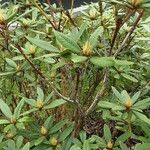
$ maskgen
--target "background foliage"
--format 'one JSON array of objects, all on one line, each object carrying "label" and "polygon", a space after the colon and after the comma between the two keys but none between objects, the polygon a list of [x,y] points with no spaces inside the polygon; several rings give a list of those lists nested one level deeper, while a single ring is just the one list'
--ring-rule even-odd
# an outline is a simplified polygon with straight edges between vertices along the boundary
[{"label": "background foliage", "polygon": [[63,8],[60,0],[59,6],[51,5],[49,0],[47,4],[41,5],[38,1],[22,0],[17,0],[5,7],[6,3],[1,5],[0,14],[0,45],[1,49],[0,54],[0,149],[5,150],[98,150],[102,149],[115,150],[126,150],[130,149],[139,150],[149,150],[150,144],[150,111],[149,113],[150,104],[150,17],[148,16],[150,4],[149,0],[140,1],[140,0],[125,1],[107,0],[103,1],[99,0],[98,4],[90,4],[88,10],[83,12],[79,16],[73,13],[73,9],[65,11]]}]

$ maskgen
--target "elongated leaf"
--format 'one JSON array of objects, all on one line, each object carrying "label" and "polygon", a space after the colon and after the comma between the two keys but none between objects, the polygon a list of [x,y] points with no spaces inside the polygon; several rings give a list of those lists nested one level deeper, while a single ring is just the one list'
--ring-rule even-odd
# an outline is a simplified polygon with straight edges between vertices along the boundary
[{"label": "elongated leaf", "polygon": [[15,72],[14,70],[14,72],[10,72],[0,73],[0,76],[6,76],[12,74],[16,73]]},{"label": "elongated leaf", "polygon": [[4,119],[0,119],[0,125],[5,124],[9,124],[10,122],[8,120]]},{"label": "elongated leaf", "polygon": [[98,103],[98,106],[104,108],[112,109],[113,107],[118,106],[116,104],[105,101],[102,101]]},{"label": "elongated leaf", "polygon": [[66,101],[62,99],[59,99],[55,100],[51,103],[48,105],[43,108],[45,109],[50,109],[55,108],[65,103],[66,103]]},{"label": "elongated leaf", "polygon": [[118,137],[115,143],[116,146],[119,145],[119,142],[123,142],[123,143],[131,137],[132,133],[131,132],[127,132]]},{"label": "elongated leaf", "polygon": [[41,137],[40,137],[37,139],[36,139],[34,143],[35,145],[36,146],[40,144],[44,141],[45,137],[43,136]]},{"label": "elongated leaf", "polygon": [[52,127],[54,121],[54,117],[50,116],[49,116],[44,123],[44,127],[46,127],[48,129]]},{"label": "elongated leaf", "polygon": [[81,131],[79,134],[80,138],[82,142],[82,143],[86,140],[87,136],[86,132],[85,131]]},{"label": "elongated leaf", "polygon": [[132,98],[133,103],[135,103],[138,99],[141,93],[140,91],[136,93],[132,96],[131,100]]},{"label": "elongated leaf", "polygon": [[59,138],[59,141],[64,141],[72,132],[74,128],[74,125],[72,123],[70,126],[65,129],[62,133]]},{"label": "elongated leaf", "polygon": [[71,58],[71,59],[74,63],[78,63],[85,62],[87,59],[87,57],[83,56],[76,55],[72,55]]},{"label": "elongated leaf", "polygon": [[75,41],[77,42],[79,40],[83,33],[86,29],[88,27],[88,23],[86,22],[84,22],[81,26],[78,32],[75,36]]},{"label": "elongated leaf", "polygon": [[29,150],[30,148],[30,143],[28,143],[30,142],[26,143],[22,149],[23,150]]},{"label": "elongated leaf", "polygon": [[115,62],[113,57],[93,57],[90,59],[91,63],[92,63],[97,66],[102,68],[107,67],[111,67],[115,65]]},{"label": "elongated leaf", "polygon": [[48,42],[41,40],[36,38],[26,37],[31,43],[39,47],[44,50],[47,50],[51,52],[59,52],[59,50]]},{"label": "elongated leaf", "polygon": [[119,144],[121,148],[121,150],[128,150],[128,149],[127,145],[122,142],[119,142]]},{"label": "elongated leaf", "polygon": [[137,144],[135,148],[135,150],[149,150],[150,146],[150,143],[144,143],[142,144]]},{"label": "elongated leaf", "polygon": [[83,149],[84,150],[91,150],[89,141],[87,139],[85,142],[84,140]]},{"label": "elongated leaf", "polygon": [[27,111],[23,112],[25,113],[20,114],[20,116],[24,116],[34,112],[38,110],[38,108],[34,108],[32,109],[31,109]]},{"label": "elongated leaf", "polygon": [[139,101],[134,104],[134,108],[143,109],[145,109],[149,107],[150,105],[150,98],[146,98],[148,99],[144,99]]},{"label": "elongated leaf", "polygon": [[[124,89],[121,93],[122,97],[123,95],[123,100],[126,101],[126,100],[130,99],[130,97],[127,91],[125,90]],[[132,100],[132,99],[131,98],[131,100]]]},{"label": "elongated leaf", "polygon": [[72,150],[82,150],[79,146],[75,145],[74,145],[69,149]]},{"label": "elongated leaf", "polygon": [[97,47],[96,46],[98,41],[98,37],[101,36],[102,36],[104,30],[102,26],[98,27],[94,32],[95,33],[92,33],[89,39],[89,41],[92,45],[93,48]]},{"label": "elongated leaf", "polygon": [[22,99],[18,104],[16,108],[15,109],[14,114],[16,119],[18,119],[20,115],[20,113],[24,104],[24,99]]},{"label": "elongated leaf", "polygon": [[12,60],[8,58],[6,58],[6,63],[7,61],[8,65],[14,68],[17,68],[17,64]]},{"label": "elongated leaf", "polygon": [[134,113],[136,117],[150,125],[150,119],[148,118],[146,118],[148,117],[143,114],[139,112],[135,111],[132,112]]},{"label": "elongated leaf", "polygon": [[138,80],[132,76],[129,75],[124,73],[121,73],[122,76],[127,79],[133,82],[138,82]]},{"label": "elongated leaf", "polygon": [[109,128],[105,123],[104,128],[104,137],[107,142],[107,143],[111,141],[112,138],[110,129]]},{"label": "elongated leaf", "polygon": [[53,126],[50,130],[50,134],[54,133],[58,131],[66,124],[66,120],[63,120],[59,122]]},{"label": "elongated leaf", "polygon": [[135,64],[134,63],[129,61],[123,60],[115,60],[115,65],[118,66],[127,66]]},{"label": "elongated leaf", "polygon": [[23,142],[23,136],[19,136],[16,141],[16,146],[19,150]]},{"label": "elongated leaf", "polygon": [[124,98],[118,91],[115,87],[112,87],[113,92],[118,99],[123,105],[124,102]]},{"label": "elongated leaf", "polygon": [[36,101],[33,99],[29,99],[25,98],[25,102],[29,104],[30,105],[35,107],[36,105]]},{"label": "elongated leaf", "polygon": [[12,113],[9,107],[4,101],[0,99],[0,108],[2,112],[6,117],[11,118],[12,117]]},{"label": "elongated leaf", "polygon": [[80,52],[80,48],[76,42],[70,37],[62,33],[54,31],[56,32],[54,32],[56,37],[56,38],[61,45],[66,48],[75,53],[79,53]]},{"label": "elongated leaf", "polygon": [[44,98],[44,95],[43,90],[39,87],[37,87],[37,94],[38,94],[37,98],[38,100],[42,100],[43,102]]}]

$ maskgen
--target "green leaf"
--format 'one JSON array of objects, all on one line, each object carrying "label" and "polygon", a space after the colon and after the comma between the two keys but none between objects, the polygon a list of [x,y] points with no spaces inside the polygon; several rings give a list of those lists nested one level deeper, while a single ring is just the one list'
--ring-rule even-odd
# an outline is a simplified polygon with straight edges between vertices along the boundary
[{"label": "green leaf", "polygon": [[148,124],[150,125],[150,119],[148,118],[146,118],[148,117],[143,114],[139,112],[135,111],[133,111],[134,115],[142,121],[143,121]]},{"label": "green leaf", "polygon": [[134,104],[134,108],[143,109],[145,109],[149,107],[150,105],[150,98],[146,98],[148,99],[144,99],[139,101]]},{"label": "green leaf", "polygon": [[100,101],[98,104],[99,107],[111,109],[116,106],[116,104],[105,101]]},{"label": "green leaf", "polygon": [[105,124],[104,127],[104,137],[107,142],[107,143],[111,141],[112,139],[111,132],[108,126],[108,125]]},{"label": "green leaf", "polygon": [[66,101],[62,99],[58,99],[56,100],[55,100],[48,105],[43,108],[46,109],[50,109],[55,108],[65,103],[66,103]]},{"label": "green leaf", "polygon": [[59,43],[61,43],[62,46],[66,48],[75,53],[79,53],[80,52],[80,48],[76,42],[70,37],[62,33],[55,31],[54,33],[56,37],[56,39],[57,39]]},{"label": "green leaf", "polygon": [[16,119],[18,119],[20,115],[20,113],[24,104],[24,99],[22,99],[18,104],[14,111],[14,115]]},{"label": "green leaf", "polygon": [[10,119],[12,117],[12,113],[9,107],[4,101],[0,99],[0,108],[3,114]]},{"label": "green leaf", "polygon": [[52,127],[54,121],[54,117],[50,116],[49,116],[44,123],[44,127],[46,127],[48,129]]},{"label": "green leaf", "polygon": [[0,125],[5,124],[9,124],[10,122],[8,120],[4,119],[0,119]]},{"label": "green leaf", "polygon": [[23,136],[18,136],[17,140],[16,141],[16,145],[17,149],[21,149],[20,148],[23,142]]},{"label": "green leaf", "polygon": [[86,22],[82,23],[82,24],[78,32],[75,36],[75,41],[77,42],[79,40],[83,33],[86,29],[88,27],[88,23]]},{"label": "green leaf", "polygon": [[113,57],[93,57],[90,59],[91,63],[92,63],[97,66],[102,68],[107,67],[111,67],[115,65],[115,62]]},{"label": "green leaf", "polygon": [[90,44],[91,42],[92,48],[95,48],[97,45],[99,35],[100,36],[102,36],[104,30],[102,26],[98,27],[94,32],[95,33],[92,33],[89,39]]},{"label": "green leaf", "polygon": [[61,129],[66,123],[66,120],[61,120],[61,121],[54,125],[50,130],[50,134],[55,133]]},{"label": "green leaf", "polygon": [[[130,97],[127,91],[125,90],[124,89],[121,93],[122,96],[124,101],[125,101],[129,99],[130,99]],[[131,98],[131,100],[132,100],[132,99]]]},{"label": "green leaf", "polygon": [[121,150],[128,150],[128,149],[127,145],[122,142],[119,142],[119,144],[121,148]]},{"label": "green leaf", "polygon": [[133,103],[135,103],[138,99],[140,96],[141,92],[140,91],[136,93],[132,96],[131,100],[132,98]]},{"label": "green leaf", "polygon": [[12,60],[8,58],[5,59],[9,66],[11,66],[13,68],[17,68],[17,64]]},{"label": "green leaf", "polygon": [[29,99],[25,98],[25,102],[29,104],[30,105],[35,107],[36,105],[36,101],[33,99]]},{"label": "green leaf", "polygon": [[112,88],[113,92],[118,99],[123,105],[124,103],[124,97],[120,94],[116,88],[112,86]]},{"label": "green leaf", "polygon": [[94,32],[95,33],[92,33],[89,39],[89,41],[92,45],[93,48],[95,48],[97,44],[98,40],[98,38],[100,35],[101,37],[104,31],[104,28],[101,26],[97,28]]},{"label": "green leaf", "polygon": [[7,142],[7,147],[8,145],[7,150],[15,150],[15,142],[13,140],[9,139]]},{"label": "green leaf", "polygon": [[41,40],[36,38],[26,37],[31,43],[39,47],[44,50],[47,50],[51,52],[59,52],[59,50],[48,42]]},{"label": "green leaf", "polygon": [[149,150],[150,148],[150,143],[144,143],[142,144],[138,144],[135,146],[135,150]]},{"label": "green leaf", "polygon": [[11,72],[0,73],[0,76],[6,76],[12,74],[16,73],[15,72],[15,71]]},{"label": "green leaf", "polygon": [[61,134],[59,138],[59,140],[60,142],[65,140],[72,132],[74,128],[74,124],[72,124],[68,127],[66,127],[66,128]]},{"label": "green leaf", "polygon": [[81,141],[84,142],[86,140],[87,136],[86,132],[85,131],[81,131],[79,134]]},{"label": "green leaf", "polygon": [[87,140],[85,140],[83,144],[83,150],[91,150],[89,141]]},{"label": "green leaf", "polygon": [[24,116],[34,112],[38,110],[38,108],[34,108],[32,109],[31,109],[27,111],[23,112],[25,113],[20,114],[20,116]]},{"label": "green leaf", "polygon": [[37,94],[38,94],[37,98],[38,100],[42,100],[43,102],[44,98],[44,95],[43,90],[39,87],[37,87]]},{"label": "green leaf", "polygon": [[34,141],[35,146],[39,145],[40,144],[44,141],[45,137],[43,136],[41,137],[40,137]]},{"label": "green leaf", "polygon": [[72,150],[82,150],[79,146],[75,145],[74,145],[69,149]]},{"label": "green leaf", "polygon": [[121,73],[122,76],[127,79],[133,82],[137,82],[139,81],[135,78],[127,74],[123,73]]},{"label": "green leaf", "polygon": [[64,60],[59,60],[61,61],[53,65],[51,70],[54,71],[64,66],[66,63]]},{"label": "green leaf", "polygon": [[18,120],[18,122],[23,123],[32,122],[33,121],[31,117],[27,116],[25,116],[21,118]]},{"label": "green leaf", "polygon": [[87,59],[88,58],[84,56],[80,56],[78,55],[72,54],[71,59],[74,63],[78,63],[85,62]]},{"label": "green leaf", "polygon": [[124,142],[129,139],[132,135],[132,133],[131,132],[127,132],[118,137],[115,143],[115,146],[119,145],[119,142]]},{"label": "green leaf", "polygon": [[23,150],[29,150],[30,148],[30,143],[28,143],[30,142],[26,143],[22,149]]},{"label": "green leaf", "polygon": [[123,60],[115,60],[115,65],[118,66],[127,66],[135,64],[134,63],[129,61]]}]

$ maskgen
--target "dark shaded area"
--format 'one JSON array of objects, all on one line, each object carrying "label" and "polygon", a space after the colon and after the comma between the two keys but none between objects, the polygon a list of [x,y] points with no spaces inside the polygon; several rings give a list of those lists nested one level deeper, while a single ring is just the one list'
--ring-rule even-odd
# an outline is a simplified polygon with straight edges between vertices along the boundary
[{"label": "dark shaded area", "polygon": [[[74,3],[74,7],[78,7],[86,3],[96,2],[99,0],[75,0]],[[63,5],[65,9],[69,9],[71,5],[71,0],[63,0]],[[52,4],[53,3],[58,3],[59,0],[50,0]],[[46,0],[42,0],[42,1],[46,2]]]},{"label": "dark shaded area", "polygon": [[[97,2],[99,1],[97,0],[75,0],[74,2],[74,6],[75,8],[80,6],[86,3]],[[63,0],[63,5],[65,9],[69,9],[71,6],[71,0]],[[49,1],[53,4],[54,3],[58,4],[59,0],[51,0]],[[12,1],[14,0],[2,0],[2,2],[0,3]],[[38,0],[42,3],[43,2],[47,2],[47,0]]]}]

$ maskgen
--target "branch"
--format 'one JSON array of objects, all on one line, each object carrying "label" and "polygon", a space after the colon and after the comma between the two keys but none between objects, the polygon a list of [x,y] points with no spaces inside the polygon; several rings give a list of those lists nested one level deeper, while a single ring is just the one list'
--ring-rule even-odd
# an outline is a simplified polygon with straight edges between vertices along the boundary
[{"label": "branch", "polygon": [[126,36],[121,45],[118,49],[114,55],[115,58],[118,54],[123,48],[132,34],[136,28],[138,24],[144,13],[144,8],[139,14],[139,15],[136,20],[135,22]]},{"label": "branch", "polygon": [[107,70],[106,70],[103,81],[102,80],[102,85],[101,90],[97,93],[93,102],[87,110],[85,114],[85,116],[89,115],[90,113],[94,111],[96,106],[100,100],[100,98],[102,98],[105,93],[106,85],[108,74]]},{"label": "branch", "polygon": [[48,81],[48,80],[42,73],[32,62],[26,54],[25,55],[22,49],[18,44],[17,47],[20,52],[23,56],[29,63],[31,67],[32,67],[36,74],[37,74],[43,79],[44,79],[45,82],[53,89],[54,93],[60,97],[61,98],[68,102],[72,103],[76,103],[74,102],[78,103],[78,101],[71,100],[71,99],[62,95],[54,86],[52,82]]}]

